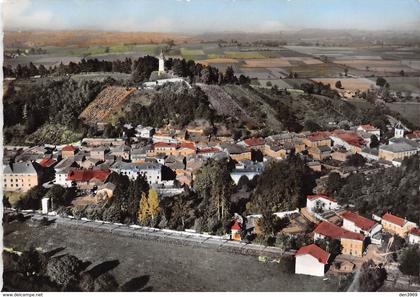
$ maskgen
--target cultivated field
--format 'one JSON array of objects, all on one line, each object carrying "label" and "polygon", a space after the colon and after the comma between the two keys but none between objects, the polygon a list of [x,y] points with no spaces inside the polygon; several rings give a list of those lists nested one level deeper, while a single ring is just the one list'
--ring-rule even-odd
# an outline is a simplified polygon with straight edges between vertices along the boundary
[{"label": "cultivated field", "polygon": [[324,84],[330,84],[331,88],[337,90],[338,90],[335,86],[335,85],[337,81],[341,81],[342,87],[341,91],[342,90],[347,90],[354,91],[358,90],[362,91],[366,91],[369,89],[376,88],[376,82],[374,82],[368,79],[364,78],[336,78],[332,79],[328,78],[314,78],[311,80],[318,82],[320,82]]}]

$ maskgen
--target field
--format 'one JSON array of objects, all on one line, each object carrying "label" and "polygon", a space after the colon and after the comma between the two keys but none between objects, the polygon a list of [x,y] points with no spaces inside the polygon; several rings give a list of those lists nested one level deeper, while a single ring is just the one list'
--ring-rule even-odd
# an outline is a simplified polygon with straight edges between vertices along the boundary
[{"label": "field", "polygon": [[[415,93],[420,94],[420,77],[403,77],[400,76],[396,77],[386,77],[387,82],[390,84],[390,89],[394,91],[407,92],[407,91]],[[371,78],[373,82],[376,83],[376,79]]]},{"label": "field", "polygon": [[152,291],[311,291],[337,291],[338,287],[337,279],[330,278],[326,281],[315,277],[291,274],[279,263],[260,263],[256,257],[229,253],[210,249],[174,245],[159,241],[143,240],[126,237],[116,237],[110,233],[98,233],[61,227],[52,225],[45,227],[31,227],[24,223],[15,222],[4,226],[5,230],[4,245],[19,251],[28,248],[32,245],[44,251],[49,251],[59,248],[64,249],[55,255],[69,253],[92,263],[88,269],[106,261],[119,261],[117,266],[110,271],[121,284],[141,278],[147,279],[145,286],[152,287]]},{"label": "field", "polygon": [[347,90],[354,91],[358,90],[362,91],[366,91],[369,89],[376,88],[376,82],[374,82],[368,79],[364,78],[336,78],[332,79],[326,78],[313,78],[312,80],[317,82],[321,82],[324,84],[330,84],[331,88],[336,90],[338,89],[334,86],[338,80],[341,81],[342,87],[341,91],[342,90]]}]

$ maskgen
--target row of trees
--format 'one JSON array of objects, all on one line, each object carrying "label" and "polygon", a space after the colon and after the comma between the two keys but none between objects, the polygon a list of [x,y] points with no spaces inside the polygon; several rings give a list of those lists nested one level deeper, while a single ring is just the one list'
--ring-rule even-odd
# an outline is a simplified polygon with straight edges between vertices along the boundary
[{"label": "row of trees", "polygon": [[[83,59],[79,62],[71,62],[67,65],[61,63],[57,66],[46,68],[44,65],[36,66],[31,62],[27,65],[18,65],[14,68],[10,65],[3,66],[3,69],[5,77],[26,78],[37,76],[59,75],[74,74],[90,72],[114,72],[131,74],[131,80],[134,82],[140,82],[147,81],[152,73],[158,69],[158,58],[148,55],[137,59],[126,58],[123,60],[118,60],[109,61],[94,59]],[[250,78],[243,75],[236,77],[232,67],[228,67],[224,73],[211,66],[205,66],[192,60],[178,59],[169,58],[165,62],[165,66],[168,70],[172,70],[176,76],[189,78],[191,82],[200,82],[208,84],[227,84],[231,83],[250,84]]]}]

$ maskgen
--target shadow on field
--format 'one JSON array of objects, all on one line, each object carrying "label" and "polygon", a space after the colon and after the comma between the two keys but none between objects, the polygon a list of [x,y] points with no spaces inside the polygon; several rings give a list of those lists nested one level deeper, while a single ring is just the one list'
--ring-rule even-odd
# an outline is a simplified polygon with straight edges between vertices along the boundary
[{"label": "shadow on field", "polygon": [[44,253],[44,255],[48,257],[49,258],[57,254],[65,249],[65,247],[59,247],[57,248],[52,250]]},{"label": "shadow on field", "polygon": [[146,287],[146,286],[150,279],[150,275],[145,275],[143,276],[134,278],[130,280],[121,286],[120,288],[122,292],[148,292],[153,290],[153,287],[151,286]]},{"label": "shadow on field", "polygon": [[109,260],[111,261],[106,261],[95,266],[87,272],[91,274],[93,278],[96,278],[105,273],[113,269],[119,265],[120,264],[119,260]]}]

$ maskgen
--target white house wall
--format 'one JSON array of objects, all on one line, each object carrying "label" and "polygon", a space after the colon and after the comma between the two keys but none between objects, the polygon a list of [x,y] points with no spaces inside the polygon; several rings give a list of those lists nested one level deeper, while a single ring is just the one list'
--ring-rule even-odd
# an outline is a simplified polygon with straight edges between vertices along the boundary
[{"label": "white house wall", "polygon": [[315,258],[312,256],[308,254],[302,254],[304,255],[300,255],[296,256],[295,271],[296,274],[302,274],[316,276],[324,276],[325,265],[321,263]]}]

